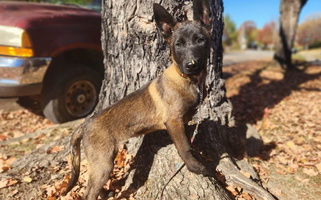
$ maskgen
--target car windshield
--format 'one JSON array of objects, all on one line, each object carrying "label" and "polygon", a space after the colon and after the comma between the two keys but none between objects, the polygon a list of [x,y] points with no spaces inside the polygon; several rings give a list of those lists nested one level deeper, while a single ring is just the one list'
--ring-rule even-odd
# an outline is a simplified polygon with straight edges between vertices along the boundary
[{"label": "car windshield", "polygon": [[45,3],[49,3],[61,5],[65,5],[81,7],[85,7],[96,11],[99,12],[101,11],[101,0],[10,0],[13,1],[19,1],[32,2]]}]

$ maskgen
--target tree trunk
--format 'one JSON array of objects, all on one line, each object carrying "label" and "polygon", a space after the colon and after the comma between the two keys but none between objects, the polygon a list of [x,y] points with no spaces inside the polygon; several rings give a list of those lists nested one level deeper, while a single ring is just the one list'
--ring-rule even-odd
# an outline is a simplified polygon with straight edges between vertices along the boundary
[{"label": "tree trunk", "polygon": [[[144,85],[162,72],[170,63],[169,49],[161,35],[157,31],[153,20],[152,5],[155,1],[147,0],[136,1],[114,0],[104,0],[102,15],[102,44],[105,56],[105,77],[100,96],[100,101],[95,112],[111,104]],[[225,86],[222,77],[222,61],[223,5],[222,0],[209,0],[214,17],[211,46],[212,52],[208,69],[207,88],[208,95],[195,118],[196,121],[202,121],[193,145],[194,149],[202,154],[194,153],[197,158],[214,173],[225,176],[225,183],[241,187],[255,195],[260,199],[274,199],[271,195],[255,182],[241,175],[238,169],[249,172],[253,178],[260,180],[249,164],[235,160],[232,156],[244,154],[245,135],[257,132],[248,130],[247,126],[234,127],[234,120],[232,116],[232,106],[225,96]],[[128,152],[135,155],[134,164],[123,181],[124,186],[120,196],[127,197],[134,194],[136,199],[154,199],[161,196],[160,192],[166,184],[180,159],[175,148],[167,134],[162,132],[156,132],[143,137],[131,139],[126,145]],[[233,199],[230,195],[215,177],[207,177],[190,173],[185,167],[169,182],[164,193],[165,199]],[[171,1],[160,1],[163,6],[179,20],[192,19],[192,2],[188,1],[175,0]],[[191,136],[195,126],[191,125],[186,133]]]},{"label": "tree trunk", "polygon": [[294,68],[292,61],[292,52],[298,21],[299,15],[303,6],[304,6],[307,1],[308,0],[282,0],[280,6],[280,17],[279,38],[276,47],[274,58],[281,66],[282,67],[286,69],[290,69]]}]

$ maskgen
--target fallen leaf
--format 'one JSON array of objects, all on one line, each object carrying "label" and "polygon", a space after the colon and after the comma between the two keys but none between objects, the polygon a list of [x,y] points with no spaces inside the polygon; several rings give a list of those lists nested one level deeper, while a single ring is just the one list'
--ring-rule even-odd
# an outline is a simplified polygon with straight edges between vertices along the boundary
[{"label": "fallen leaf", "polygon": [[8,166],[2,166],[0,170],[0,174],[1,173],[5,171],[7,171],[11,168]]},{"label": "fallen leaf", "polygon": [[316,136],[314,139],[315,141],[320,142],[321,142],[321,136]]},{"label": "fallen leaf", "polygon": [[47,196],[47,200],[49,200],[49,198],[54,198],[55,200],[56,192],[55,186],[51,186],[45,189]]},{"label": "fallen leaf", "polygon": [[30,138],[26,138],[22,140],[19,142],[22,144],[28,143],[26,142],[30,141]]},{"label": "fallen leaf", "polygon": [[7,185],[7,186],[11,186],[19,182],[17,181],[19,180],[14,180],[10,179]]},{"label": "fallen leaf", "polygon": [[6,160],[5,159],[5,163],[8,165],[11,165],[16,159],[16,157],[11,157]]},{"label": "fallen leaf", "polygon": [[6,179],[2,179],[4,180],[0,180],[0,189],[3,188],[7,187],[8,180]]},{"label": "fallen leaf", "polygon": [[120,167],[124,167],[126,158],[126,151],[124,150],[120,150],[117,155],[115,159],[116,165],[118,165]]},{"label": "fallen leaf", "polygon": [[0,189],[3,188],[14,185],[14,184],[18,183],[18,180],[14,180],[10,178],[5,178],[7,179],[0,180]]},{"label": "fallen leaf", "polygon": [[295,139],[295,143],[298,145],[300,145],[304,144],[305,140],[303,137],[296,137]]},{"label": "fallen leaf", "polygon": [[293,141],[287,141],[286,144],[290,149],[291,151],[296,152],[297,152],[297,145],[295,145]]},{"label": "fallen leaf", "polygon": [[7,136],[6,136],[2,134],[0,134],[0,141],[3,141],[7,139]]},{"label": "fallen leaf", "polygon": [[238,193],[235,189],[235,187],[231,185],[227,185],[226,188],[228,190],[234,195],[237,195]]},{"label": "fallen leaf", "polygon": [[64,146],[55,146],[49,150],[48,151],[47,153],[51,154],[52,153],[57,153],[63,150],[64,148]]},{"label": "fallen leaf", "polygon": [[276,170],[277,173],[281,175],[287,174],[282,170]]},{"label": "fallen leaf", "polygon": [[70,180],[70,175],[68,174],[65,176],[64,177],[63,181],[59,182],[56,182],[55,185],[56,193],[60,194],[64,193],[68,186],[68,184]]},{"label": "fallen leaf", "polygon": [[295,176],[295,179],[302,183],[306,183],[310,181],[309,180],[308,178],[304,178],[300,176]]},{"label": "fallen leaf", "polygon": [[303,171],[304,173],[310,176],[314,176],[318,175],[318,171],[317,173],[314,169],[310,168],[304,168]]},{"label": "fallen leaf", "polygon": [[27,177],[23,177],[22,181],[23,179],[23,182],[30,183],[34,180],[29,176],[25,176]]},{"label": "fallen leaf", "polygon": [[315,165],[319,172],[320,174],[321,172],[321,161],[320,163]]}]

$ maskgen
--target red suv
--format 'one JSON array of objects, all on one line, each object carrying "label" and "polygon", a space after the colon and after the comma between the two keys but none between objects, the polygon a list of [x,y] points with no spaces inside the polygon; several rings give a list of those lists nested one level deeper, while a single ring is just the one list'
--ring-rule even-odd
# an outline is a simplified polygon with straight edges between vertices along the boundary
[{"label": "red suv", "polygon": [[40,95],[40,103],[42,107],[44,115],[53,122],[59,123],[83,117],[92,112],[96,105],[104,73],[103,58],[103,54],[101,48],[101,17],[99,11],[101,0],[97,0],[90,4],[91,8],[99,8],[95,10],[85,7],[68,5],[58,5],[43,3],[33,3],[9,1],[0,1],[0,97],[15,97],[36,95]]}]

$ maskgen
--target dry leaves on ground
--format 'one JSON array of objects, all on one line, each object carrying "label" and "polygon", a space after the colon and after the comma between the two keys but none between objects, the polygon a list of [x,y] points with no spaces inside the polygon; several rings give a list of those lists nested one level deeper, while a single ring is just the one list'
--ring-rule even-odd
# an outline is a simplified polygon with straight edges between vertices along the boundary
[{"label": "dry leaves on ground", "polygon": [[[227,95],[233,103],[235,117],[239,121],[251,124],[257,128],[266,144],[259,157],[248,158],[255,168],[265,185],[270,183],[275,174],[286,176],[293,176],[288,184],[279,184],[269,188],[276,196],[281,197],[285,193],[289,193],[287,185],[291,184],[292,188],[299,196],[309,200],[321,198],[321,193],[317,191],[321,182],[321,82],[321,66],[310,66],[302,71],[286,72],[270,62],[256,61],[229,66],[223,69],[226,79]],[[37,185],[43,191],[39,196],[44,199],[79,199],[84,190],[86,183],[86,163],[84,160],[81,167],[81,174],[77,186],[65,198],[59,195],[69,180],[70,164],[64,163],[56,166],[52,166],[50,180],[44,181]],[[35,116],[27,110],[10,113],[0,112],[1,123],[0,140],[4,140],[22,135],[29,131],[33,131],[51,125],[43,117]],[[46,174],[40,168],[17,178],[0,179],[0,187],[5,188],[13,186],[8,195],[13,198],[19,197],[20,188],[16,186],[22,184],[35,184],[36,180],[43,179],[44,175],[39,177],[40,173]],[[121,189],[117,182],[124,174],[124,169],[130,166],[131,158],[122,150],[117,158],[115,172],[111,180],[107,182],[106,187],[117,191]],[[8,154],[0,154],[0,170],[4,172],[10,169],[10,163],[20,155]],[[228,188],[234,195],[236,199],[255,199],[251,195],[244,193],[241,188]],[[46,141],[47,135],[39,135],[31,140],[39,145]],[[47,154],[53,154],[60,151],[65,147],[57,146],[47,150]],[[50,136],[58,139],[69,134],[68,130],[63,130],[61,135]],[[314,197],[310,198],[309,194],[303,194],[302,186]],[[8,123],[2,123],[3,119]],[[290,199],[285,197],[279,199]],[[29,143],[29,140],[24,142]]]},{"label": "dry leaves on ground", "polygon": [[12,111],[8,111],[0,110],[0,141],[4,141],[13,138],[22,136],[26,134],[31,133],[44,128],[52,125],[52,123],[47,119],[40,115],[36,114],[31,111],[24,109],[22,110]]},{"label": "dry leaves on ground", "polygon": [[[272,63],[266,62],[250,62],[224,68],[225,72],[234,75],[226,80],[228,96],[233,103],[235,115],[238,120],[246,123],[250,123],[255,126],[264,140],[266,147],[261,153],[260,157],[251,159],[256,169],[260,174],[262,179],[267,183],[271,178],[271,168],[281,175],[293,175],[296,180],[296,187],[300,188],[300,184],[312,184],[308,188],[315,197],[311,197],[317,199],[321,197],[321,192],[312,189],[321,183],[321,125],[321,66],[309,66],[300,71],[292,71],[286,72]],[[275,148],[268,148],[271,143],[275,144]]]}]

